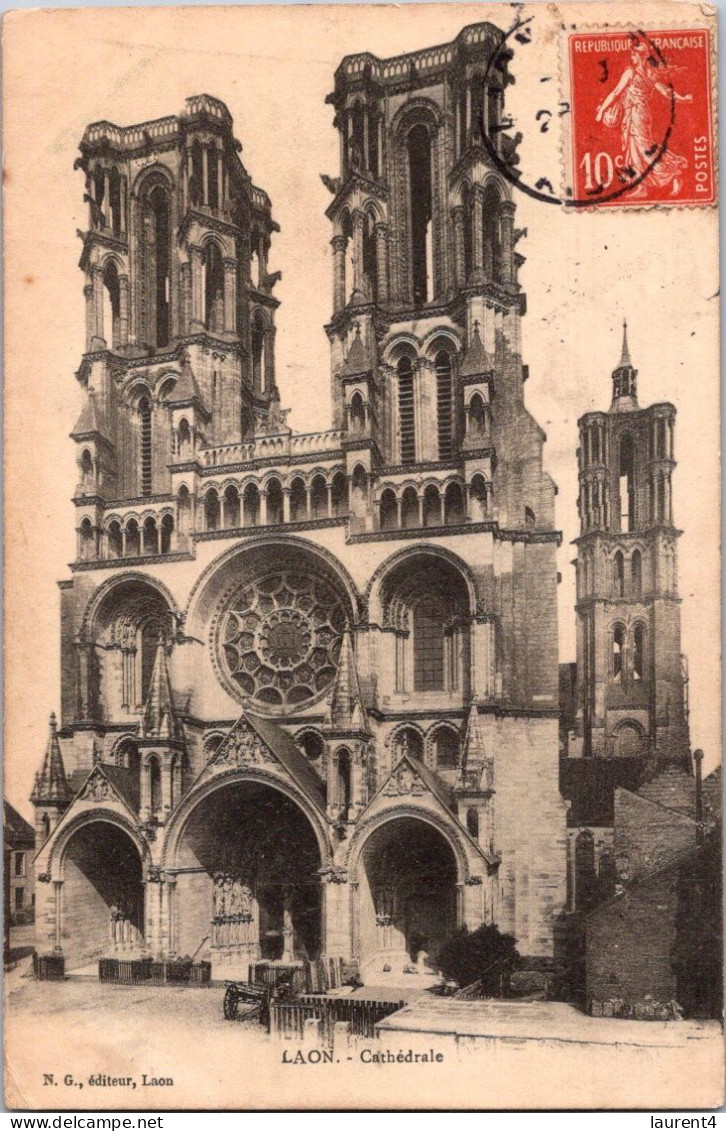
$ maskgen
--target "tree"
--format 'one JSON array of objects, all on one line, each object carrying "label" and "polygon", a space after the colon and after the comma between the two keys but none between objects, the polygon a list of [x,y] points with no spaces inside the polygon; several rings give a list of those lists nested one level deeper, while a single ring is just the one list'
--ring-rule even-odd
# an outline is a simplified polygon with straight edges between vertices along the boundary
[{"label": "tree", "polygon": [[444,977],[462,987],[480,981],[482,996],[499,995],[503,979],[507,979],[512,972],[521,966],[523,961],[516,948],[516,939],[512,935],[501,932],[496,925],[482,925],[471,933],[464,925],[445,942],[438,955],[438,965]]}]

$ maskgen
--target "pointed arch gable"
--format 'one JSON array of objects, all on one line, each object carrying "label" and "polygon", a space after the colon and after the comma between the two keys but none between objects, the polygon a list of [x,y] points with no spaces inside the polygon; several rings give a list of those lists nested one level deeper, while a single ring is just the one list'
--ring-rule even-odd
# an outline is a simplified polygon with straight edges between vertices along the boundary
[{"label": "pointed arch gable", "polygon": [[225,786],[250,782],[268,786],[282,793],[297,805],[306,817],[314,833],[320,854],[322,867],[332,867],[333,855],[326,823],[322,815],[299,786],[279,770],[268,766],[236,767],[209,772],[214,763],[216,752],[209,763],[172,815],[167,827],[161,858],[161,867],[174,871],[178,852],[186,826],[198,804]]},{"label": "pointed arch gable", "polygon": [[97,823],[110,824],[118,828],[130,838],[139,853],[143,869],[151,862],[151,849],[145,838],[139,831],[135,815],[129,814],[119,801],[119,809],[112,809],[107,806],[100,807],[96,804],[83,802],[76,799],[63,816],[57,827],[40,849],[36,857],[36,873],[47,875],[52,882],[62,880],[66,852],[75,834],[86,826]]}]

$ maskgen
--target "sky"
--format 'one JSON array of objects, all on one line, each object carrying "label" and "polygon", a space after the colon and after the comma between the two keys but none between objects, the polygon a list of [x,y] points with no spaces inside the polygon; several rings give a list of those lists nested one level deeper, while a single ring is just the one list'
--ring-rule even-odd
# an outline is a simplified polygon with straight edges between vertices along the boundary
[{"label": "sky", "polygon": [[[510,5],[463,6],[128,9],[16,12],[5,23],[6,404],[6,793],[26,815],[33,775],[43,758],[49,713],[59,706],[58,588],[75,554],[74,511],[70,499],[76,482],[75,447],[68,437],[83,401],[75,376],[84,344],[84,310],[77,230],[87,227],[82,174],[72,169],[85,124],[104,118],[125,126],[178,112],[190,94],[208,92],[228,104],[251,177],[269,193],[281,232],[274,240],[268,269],[281,271],[276,347],[278,383],[294,429],[305,432],[330,427],[328,342],[322,327],[332,314],[331,230],[323,212],[331,200],[319,174],[337,175],[338,140],[325,99],[341,56],[365,49],[383,57],[452,40],[464,25],[488,18],[504,27],[511,21]],[[573,538],[577,536],[577,418],[587,411],[608,408],[625,316],[642,405],[669,399],[677,406],[674,520],[684,532],[679,548],[684,652],[689,656],[692,746],[705,749],[707,769],[720,762],[720,650],[718,284],[717,215],[711,208],[607,209],[573,213],[515,192],[517,227],[528,231],[516,249],[527,258],[519,276],[529,305],[523,324],[523,360],[530,366],[525,401],[547,434],[544,463],[558,485],[557,522],[564,535],[559,557],[559,632],[561,661],[575,659]],[[533,113],[562,97],[561,15],[553,5],[532,5],[534,42],[516,50],[507,102],[523,135],[520,149],[522,176],[560,178],[567,143],[558,126],[540,133]],[[588,4],[588,23],[605,11],[612,23],[621,6]],[[698,19],[696,6],[679,5],[683,20]],[[645,26],[651,6],[645,2],[638,11]]]}]

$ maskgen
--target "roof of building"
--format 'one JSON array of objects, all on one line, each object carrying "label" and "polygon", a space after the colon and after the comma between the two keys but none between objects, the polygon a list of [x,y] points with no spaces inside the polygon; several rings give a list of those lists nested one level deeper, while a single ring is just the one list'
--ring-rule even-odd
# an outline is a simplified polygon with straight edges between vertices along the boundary
[{"label": "roof of building", "polygon": [[360,326],[357,325],[355,335],[344,365],[341,371],[341,377],[348,377],[367,373],[371,368],[370,362],[366,355],[366,351],[361,337]]},{"label": "roof of building", "polygon": [[492,370],[492,364],[486,353],[478,328],[478,323],[475,323],[474,329],[460,369],[460,376],[464,378],[481,375]]},{"label": "roof of building", "polygon": [[325,800],[322,782],[293,739],[280,725],[270,719],[245,712],[236,726],[245,720],[274,754],[293,779],[323,813],[325,810]]},{"label": "roof of building", "polygon": [[593,826],[612,827],[614,818],[614,791],[618,786],[635,793],[643,781],[644,767],[641,759],[619,758],[608,759],[600,758],[571,758],[562,760],[560,766],[560,789],[563,797],[571,802],[567,823],[570,827]]},{"label": "roof of building", "polygon": [[34,829],[9,802],[4,801],[4,844],[11,848],[20,848],[33,847],[35,840]]},{"label": "roof of building", "polygon": [[71,434],[72,438],[79,438],[83,436],[95,434],[107,437],[102,411],[96,399],[94,388],[88,387],[87,397],[75,426]]}]

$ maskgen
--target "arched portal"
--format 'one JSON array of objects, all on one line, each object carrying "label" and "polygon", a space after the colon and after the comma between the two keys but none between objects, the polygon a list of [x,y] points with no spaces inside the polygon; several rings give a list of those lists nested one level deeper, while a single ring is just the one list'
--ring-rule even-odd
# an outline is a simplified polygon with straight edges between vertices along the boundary
[{"label": "arched portal", "polygon": [[62,887],[61,942],[67,970],[88,964],[101,957],[140,957],[144,946],[144,887],[142,881],[142,862],[138,848],[127,832],[110,821],[94,820],[81,825],[71,836],[66,845],[61,865]]},{"label": "arched portal", "polygon": [[374,830],[363,845],[358,863],[357,916],[359,954],[364,980],[369,981],[388,966],[392,975],[399,975],[412,961],[422,963],[424,953],[434,965],[439,949],[457,926],[457,862],[452,848],[442,833],[426,821],[413,816],[390,819]]},{"label": "arched portal", "polygon": [[320,877],[317,873],[322,865],[319,845],[310,820],[295,801],[271,785],[252,780],[224,784],[200,800],[190,814],[180,834],[172,872],[176,874],[175,910],[172,929],[172,948],[179,954],[193,954],[210,959],[221,975],[247,977],[248,963],[261,959],[295,962],[316,957],[321,951]]}]

